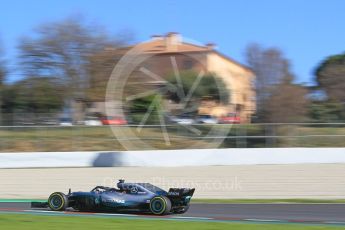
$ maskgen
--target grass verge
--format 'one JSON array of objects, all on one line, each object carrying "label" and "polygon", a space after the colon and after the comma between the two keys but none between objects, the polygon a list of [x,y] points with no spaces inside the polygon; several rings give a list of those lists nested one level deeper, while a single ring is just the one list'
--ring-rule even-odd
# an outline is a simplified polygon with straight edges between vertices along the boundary
[{"label": "grass verge", "polygon": [[[137,127],[117,126],[113,127],[120,132],[129,134],[123,137],[121,142],[115,138],[110,126],[102,126],[98,127],[88,126],[82,126],[60,127],[53,126],[21,127],[4,127],[0,128],[0,151],[5,152],[31,152],[70,151],[105,151],[126,150],[122,145],[122,141],[127,141],[133,145],[133,149],[127,150],[137,150],[137,140],[134,138],[139,138],[154,148],[161,149],[215,148],[218,147],[210,138],[202,139],[208,135],[213,135],[218,136],[229,129],[228,137],[219,147],[224,148],[245,147],[345,147],[345,129],[344,125],[334,126],[329,125],[325,127],[321,125],[307,126],[287,125],[271,126],[267,126],[256,124],[248,125],[217,125],[214,131],[210,132],[211,125],[193,125],[192,127],[202,132],[197,134],[180,125],[171,125],[167,126],[167,133],[171,142],[169,145],[165,143],[164,135],[160,126],[155,127],[151,126],[138,130]],[[264,136],[267,134],[267,127],[275,135],[280,136],[276,138],[270,138],[270,145]],[[234,138],[240,134],[248,138]]]},{"label": "grass verge", "polygon": [[260,224],[250,223],[246,224],[242,223],[230,223],[208,222],[181,221],[159,220],[140,220],[136,219],[114,218],[80,217],[43,216],[39,216],[24,214],[0,214],[0,226],[4,229],[19,230],[26,229],[30,230],[51,229],[67,229],[80,230],[95,229],[99,230],[106,229],[124,229],[159,230],[163,229],[167,230],[184,229],[192,230],[221,229],[251,230],[251,229],[262,230],[312,230],[335,229],[340,229],[340,227],[332,226],[314,226],[291,224]]}]

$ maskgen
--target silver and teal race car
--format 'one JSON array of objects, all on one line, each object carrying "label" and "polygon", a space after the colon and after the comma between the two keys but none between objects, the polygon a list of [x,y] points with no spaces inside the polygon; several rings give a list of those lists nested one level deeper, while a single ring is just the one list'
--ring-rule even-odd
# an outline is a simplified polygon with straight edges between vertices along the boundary
[{"label": "silver and teal race car", "polygon": [[157,215],[178,214],[185,213],[189,208],[191,197],[193,196],[195,189],[183,188],[170,188],[168,192],[149,183],[127,183],[123,180],[119,180],[117,184],[117,188],[97,186],[89,192],[71,192],[70,189],[67,195],[61,192],[55,192],[50,195],[47,202],[41,203],[33,202],[31,207],[48,207],[54,211],[63,211],[69,208],[79,211],[106,212],[130,212],[149,213]]}]

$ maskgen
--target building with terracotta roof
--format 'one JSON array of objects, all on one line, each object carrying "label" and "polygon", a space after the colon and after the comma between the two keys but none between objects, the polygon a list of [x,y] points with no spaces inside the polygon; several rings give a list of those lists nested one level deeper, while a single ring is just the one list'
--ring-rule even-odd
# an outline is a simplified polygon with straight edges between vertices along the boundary
[{"label": "building with terracotta roof", "polygon": [[[194,71],[197,73],[201,71],[214,74],[222,79],[228,90],[229,97],[228,104],[220,104],[207,102],[201,105],[198,113],[214,115],[219,117],[228,113],[237,113],[243,123],[250,122],[251,117],[255,111],[255,96],[254,83],[255,77],[252,71],[247,67],[239,63],[218,51],[215,44],[210,43],[203,45],[185,41],[179,33],[169,33],[164,36],[154,35],[150,40],[133,46],[120,49],[110,49],[101,54],[103,59],[98,58],[97,60],[106,60],[103,58],[107,56],[106,61],[97,64],[104,65],[106,62],[109,69],[114,67],[110,64],[115,63],[114,53],[123,55],[129,50],[134,47],[141,52],[150,56],[147,60],[140,64],[133,75],[134,82],[136,82],[140,85],[147,85],[146,89],[153,88],[163,84],[165,77],[177,70],[180,72],[185,71]],[[143,68],[148,71],[161,78],[157,79],[150,78]]]}]

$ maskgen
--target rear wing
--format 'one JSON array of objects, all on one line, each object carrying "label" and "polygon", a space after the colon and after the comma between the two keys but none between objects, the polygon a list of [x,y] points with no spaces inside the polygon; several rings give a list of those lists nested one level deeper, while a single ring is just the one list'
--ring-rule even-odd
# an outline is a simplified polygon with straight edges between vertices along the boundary
[{"label": "rear wing", "polygon": [[189,189],[191,188],[170,188],[168,192],[167,196],[173,198],[181,198],[190,197],[190,199],[193,195],[195,190],[195,188]]}]

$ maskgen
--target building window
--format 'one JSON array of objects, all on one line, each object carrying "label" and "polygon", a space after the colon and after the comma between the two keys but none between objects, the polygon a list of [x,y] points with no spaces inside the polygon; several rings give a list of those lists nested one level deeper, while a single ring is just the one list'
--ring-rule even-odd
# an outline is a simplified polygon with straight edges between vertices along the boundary
[{"label": "building window", "polygon": [[192,69],[194,65],[193,61],[191,60],[185,60],[183,63],[183,69],[188,70]]}]

